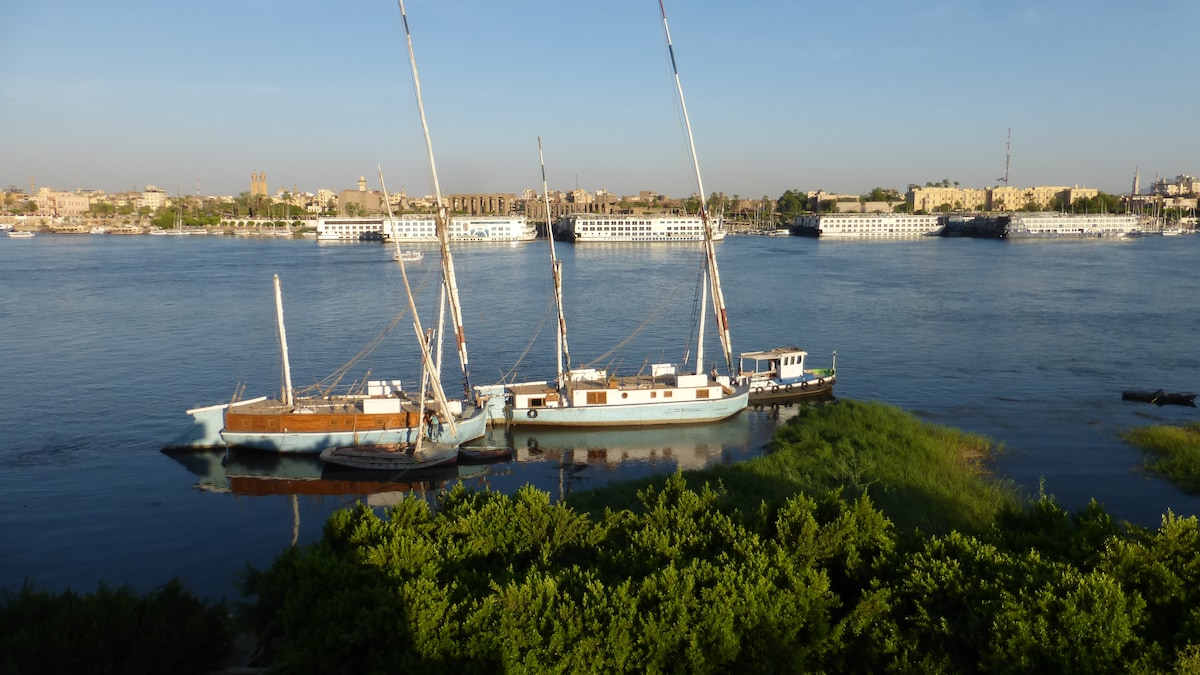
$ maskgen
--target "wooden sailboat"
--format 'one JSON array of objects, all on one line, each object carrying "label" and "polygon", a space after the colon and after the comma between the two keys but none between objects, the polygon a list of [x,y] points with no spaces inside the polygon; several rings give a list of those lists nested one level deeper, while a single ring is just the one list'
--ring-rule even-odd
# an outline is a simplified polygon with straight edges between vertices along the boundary
[{"label": "wooden sailboat", "polygon": [[[711,374],[704,371],[703,353],[707,296],[711,292],[716,326],[724,350],[727,373],[731,372],[733,365],[727,314],[721,289],[714,243],[714,227],[703,199],[704,192],[689,121],[663,8],[663,22],[678,94],[684,117],[698,191],[701,196],[700,216],[703,226],[705,270],[702,276],[701,308],[694,371],[675,364],[653,364],[648,374],[618,377],[603,369],[583,367],[571,368],[563,309],[561,266],[555,256],[553,238],[549,237],[555,298],[558,311],[557,346],[557,376],[555,380],[480,387],[478,391],[491,397],[488,407],[490,421],[516,425],[583,427],[634,426],[701,423],[726,419],[745,408],[748,401],[749,384],[735,382],[731,374],[720,375],[715,367]],[[543,191],[549,220],[548,192],[543,161]]]},{"label": "wooden sailboat", "polygon": [[[441,450],[482,436],[486,427],[486,410],[472,396],[459,297],[449,245],[448,216],[438,181],[406,14],[401,0],[400,7],[405,27],[418,104],[437,197],[437,230],[442,261],[442,292],[449,303],[463,377],[464,399],[449,399],[442,388],[440,362],[435,364],[429,349],[430,335],[422,329],[405,272],[405,285],[421,355],[421,392],[416,397],[404,391],[399,380],[370,380],[365,394],[297,398],[292,390],[279,284],[276,275],[276,301],[284,374],[284,392],[279,399],[260,398],[250,402],[236,402],[193,410],[194,428],[172,447],[202,447],[213,442],[212,431],[219,415],[224,421],[218,433],[221,444],[280,452],[317,453],[333,448],[354,448],[341,454],[360,455],[368,448],[393,451],[392,459],[398,461],[400,456],[431,459]],[[433,399],[429,400],[424,392],[428,383]],[[428,441],[428,453],[422,446]]]}]

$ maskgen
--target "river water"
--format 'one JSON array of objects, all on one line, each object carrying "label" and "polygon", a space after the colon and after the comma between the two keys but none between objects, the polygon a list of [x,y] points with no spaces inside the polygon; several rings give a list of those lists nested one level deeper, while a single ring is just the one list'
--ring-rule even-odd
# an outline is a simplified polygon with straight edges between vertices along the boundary
[{"label": "river water", "polygon": [[[342,383],[395,377],[416,382],[415,343],[400,271],[386,246],[272,239],[39,235],[31,240],[0,239],[0,381],[7,395],[0,419],[0,587],[13,589],[29,578],[41,588],[91,590],[101,581],[146,590],[176,576],[205,597],[236,597],[236,579],[246,565],[265,566],[290,542],[315,540],[328,513],[360,499],[385,505],[409,488],[433,494],[444,482],[386,483],[375,477],[324,475],[317,460],[236,453],[168,455],[160,451],[188,425],[185,409],[279,391],[280,367],[271,276],[280,275],[293,376],[298,387],[323,379],[383,335],[380,345],[356,361]],[[1119,441],[1115,432],[1136,425],[1200,420],[1197,409],[1123,402],[1122,389],[1200,390],[1197,302],[1200,297],[1200,237],[1034,242],[955,239],[837,242],[790,237],[732,236],[717,244],[735,351],[798,344],[823,368],[837,350],[838,397],[888,402],[934,422],[988,435],[1006,445],[995,472],[1034,493],[1040,483],[1070,509],[1095,498],[1119,518],[1154,526],[1164,512],[1198,514],[1200,501],[1140,471],[1141,453]],[[697,245],[561,245],[571,360],[633,373],[652,363],[680,360],[688,348],[700,259]],[[543,432],[487,439],[517,445],[519,461],[461,468],[443,478],[510,492],[529,482],[556,497],[616,480],[749,458],[762,453],[783,410],[746,411],[727,423],[689,429],[579,434]],[[472,384],[552,376],[554,348],[548,246],[542,240],[518,245],[464,245],[453,248],[462,293]],[[436,251],[429,246],[424,261],[407,267],[425,325],[435,323]],[[715,338],[705,343],[705,369],[721,357]],[[459,379],[447,376],[448,391],[460,391]],[[445,371],[457,371],[457,359],[449,353]]]}]

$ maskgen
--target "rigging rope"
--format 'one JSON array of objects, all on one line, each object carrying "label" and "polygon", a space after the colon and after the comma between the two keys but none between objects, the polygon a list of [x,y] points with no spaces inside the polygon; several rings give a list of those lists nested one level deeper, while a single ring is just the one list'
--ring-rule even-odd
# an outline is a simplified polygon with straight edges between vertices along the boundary
[{"label": "rigging rope", "polygon": [[636,336],[642,332],[659,316],[665,311],[667,307],[678,295],[682,287],[686,285],[691,285],[691,281],[685,281],[676,285],[656,310],[647,317],[632,333],[619,343],[604,353],[596,357],[589,362],[582,364],[586,367],[592,367],[598,362],[607,358],[630,343]]},{"label": "rigging rope", "polygon": [[[296,390],[297,395],[316,391],[320,396],[328,396],[352,368],[378,348],[385,338],[399,323],[408,312],[408,306],[403,306],[381,333],[372,340],[347,362],[321,380]],[[418,288],[418,296],[427,287],[430,281],[435,275],[427,274]]]}]

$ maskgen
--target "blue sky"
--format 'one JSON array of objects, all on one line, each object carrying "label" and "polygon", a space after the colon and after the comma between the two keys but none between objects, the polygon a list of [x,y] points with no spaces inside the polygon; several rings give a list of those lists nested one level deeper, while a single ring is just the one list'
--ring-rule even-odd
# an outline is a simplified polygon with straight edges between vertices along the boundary
[{"label": "blue sky", "polygon": [[[949,179],[974,188],[993,185],[1004,175],[1007,132],[1012,129],[1010,185],[1079,185],[1126,193],[1139,166],[1144,187],[1156,176],[1200,173],[1200,85],[1197,80],[1200,3],[1190,0],[1143,3],[1071,0],[851,2],[665,0],[706,191],[773,199],[789,189],[852,193]],[[155,0],[14,0],[4,11],[6,29],[0,44],[0,185],[40,186],[126,190],[153,184],[173,193],[236,194],[248,190],[251,172],[266,172],[271,189],[351,189],[361,175],[375,188],[380,164],[390,189],[420,196],[432,192],[398,6],[392,1],[218,0],[190,3]],[[441,184],[444,193],[540,191],[536,138],[542,136],[550,188],[633,193],[644,188],[680,197],[695,190],[656,0],[405,0]]]}]

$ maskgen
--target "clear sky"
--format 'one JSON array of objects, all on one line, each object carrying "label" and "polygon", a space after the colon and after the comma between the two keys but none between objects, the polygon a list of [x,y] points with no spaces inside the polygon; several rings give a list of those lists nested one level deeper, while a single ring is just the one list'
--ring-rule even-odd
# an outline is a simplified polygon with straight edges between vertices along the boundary
[{"label": "clear sky", "polygon": [[[971,187],[993,186],[1004,175],[1007,133],[1012,128],[1010,185],[1078,185],[1126,193],[1139,166],[1144,187],[1156,176],[1200,173],[1200,1],[1178,0],[1137,3],[1108,0],[863,0],[848,2],[665,0],[669,23],[707,193],[774,198],[791,189],[853,193],[946,179]],[[375,189],[381,165],[390,190],[421,196],[432,192],[398,5],[390,1],[252,0],[162,1],[13,0],[5,4],[0,53],[0,185],[96,188],[112,192],[156,185],[171,193],[226,194],[249,191],[251,172],[266,172],[271,189],[352,189],[361,175]],[[656,0],[405,0],[441,184],[445,193],[512,192],[541,187],[536,138],[543,138],[549,187],[630,194],[645,189],[683,197],[695,190]]]}]

